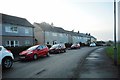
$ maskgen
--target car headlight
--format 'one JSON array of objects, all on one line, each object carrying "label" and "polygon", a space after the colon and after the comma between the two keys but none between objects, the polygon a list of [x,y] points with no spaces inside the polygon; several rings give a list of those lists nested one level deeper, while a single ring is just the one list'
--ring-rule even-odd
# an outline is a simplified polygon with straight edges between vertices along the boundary
[{"label": "car headlight", "polygon": [[29,52],[26,54],[30,54],[34,52]]}]

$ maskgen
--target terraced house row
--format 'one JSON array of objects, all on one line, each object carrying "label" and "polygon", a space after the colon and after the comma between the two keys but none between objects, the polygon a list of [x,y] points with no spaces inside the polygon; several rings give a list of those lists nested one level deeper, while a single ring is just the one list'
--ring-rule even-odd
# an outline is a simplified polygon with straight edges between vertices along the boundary
[{"label": "terraced house row", "polygon": [[0,45],[12,47],[21,46],[29,46],[37,44],[47,44],[52,45],[58,43],[79,43],[88,44],[92,42],[96,42],[96,38],[92,36],[89,34],[82,33],[71,31],[64,30],[63,28],[54,26],[50,24],[44,22],[40,23],[36,23],[36,22],[33,24],[30,23],[27,19],[14,16],[3,14],[0,13]]}]

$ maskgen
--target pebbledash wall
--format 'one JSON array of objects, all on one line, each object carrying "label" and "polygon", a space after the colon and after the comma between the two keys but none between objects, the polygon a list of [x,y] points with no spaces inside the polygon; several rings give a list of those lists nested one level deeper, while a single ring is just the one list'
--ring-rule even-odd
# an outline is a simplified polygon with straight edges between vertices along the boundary
[{"label": "pebbledash wall", "polygon": [[68,41],[68,34],[66,34],[64,30],[61,28],[53,26],[47,25],[49,24],[44,23],[38,24],[40,23],[35,23],[33,24],[35,27],[34,31],[35,33],[35,37],[37,40],[39,45],[40,44],[48,44],[52,45],[56,43],[67,43]]}]

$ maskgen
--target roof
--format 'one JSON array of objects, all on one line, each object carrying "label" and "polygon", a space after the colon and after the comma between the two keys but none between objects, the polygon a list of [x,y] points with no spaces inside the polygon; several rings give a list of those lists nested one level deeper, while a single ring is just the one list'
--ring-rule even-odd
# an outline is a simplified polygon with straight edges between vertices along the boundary
[{"label": "roof", "polygon": [[81,33],[70,31],[65,30],[67,31],[65,32],[73,36],[79,36],[83,37],[87,37],[89,36],[83,33]]},{"label": "roof", "polygon": [[97,39],[93,36],[90,37],[95,39]]},{"label": "roof", "polygon": [[43,23],[33,23],[42,29],[44,31],[48,31],[60,33],[64,33],[69,34],[73,36],[78,36],[90,38],[91,37],[96,39],[96,38],[90,35],[84,33],[80,33],[71,31],[65,30],[64,29],[60,27],[56,27],[45,22],[41,22]]},{"label": "roof", "polygon": [[57,32],[61,33],[65,33],[64,29],[60,27],[56,27],[44,22],[42,23],[33,23],[39,26],[42,30],[47,31]]},{"label": "roof", "polygon": [[[19,25],[27,27],[34,27],[27,19],[18,17],[5,14],[2,14],[2,23],[7,23],[17,25]],[[0,12],[0,14],[1,14],[1,13]]]}]

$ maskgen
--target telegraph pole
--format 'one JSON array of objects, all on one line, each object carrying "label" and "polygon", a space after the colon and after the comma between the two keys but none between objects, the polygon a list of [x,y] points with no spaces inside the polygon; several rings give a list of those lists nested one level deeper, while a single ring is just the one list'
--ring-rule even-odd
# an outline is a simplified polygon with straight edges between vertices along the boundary
[{"label": "telegraph pole", "polygon": [[114,0],[114,63],[117,67],[117,51],[116,38],[116,0]]}]

